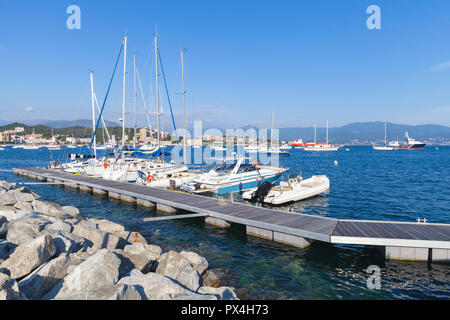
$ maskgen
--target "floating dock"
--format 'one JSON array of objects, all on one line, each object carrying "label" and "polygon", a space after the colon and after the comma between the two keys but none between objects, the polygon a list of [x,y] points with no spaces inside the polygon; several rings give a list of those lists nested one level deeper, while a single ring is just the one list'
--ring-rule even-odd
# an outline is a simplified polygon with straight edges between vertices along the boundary
[{"label": "floating dock", "polygon": [[[349,220],[285,212],[243,203],[231,202],[210,197],[154,188],[130,183],[114,181],[65,173],[60,171],[48,170],[37,168],[18,168],[13,171],[18,175],[34,179],[111,197],[112,198],[149,207],[155,205],[157,210],[172,213],[182,210],[191,212],[178,218],[205,217],[205,222],[220,227],[228,227],[232,223],[245,225],[247,234],[298,247],[305,248],[313,241],[321,241],[333,244],[364,245],[379,247],[384,253],[387,259],[393,259],[419,261],[450,261],[450,224],[442,224],[418,222],[400,222]],[[148,218],[148,221],[157,221],[163,219],[156,219]]]}]

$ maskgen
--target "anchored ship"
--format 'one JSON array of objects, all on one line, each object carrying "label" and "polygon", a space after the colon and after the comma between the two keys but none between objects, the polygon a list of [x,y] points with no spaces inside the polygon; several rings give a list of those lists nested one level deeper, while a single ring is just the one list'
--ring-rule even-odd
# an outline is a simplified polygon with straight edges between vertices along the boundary
[{"label": "anchored ship", "polygon": [[388,145],[388,146],[393,148],[394,149],[422,149],[424,148],[426,144],[422,142],[409,137],[408,132],[405,132],[406,142],[407,143],[401,143],[398,141],[391,141]]}]

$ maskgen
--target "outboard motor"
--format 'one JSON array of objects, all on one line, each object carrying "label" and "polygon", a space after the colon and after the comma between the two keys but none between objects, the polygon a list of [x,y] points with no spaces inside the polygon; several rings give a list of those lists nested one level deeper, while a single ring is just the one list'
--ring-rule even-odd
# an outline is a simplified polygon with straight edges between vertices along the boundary
[{"label": "outboard motor", "polygon": [[271,183],[267,181],[263,181],[261,184],[253,194],[251,200],[253,201],[264,202],[264,199],[272,188],[272,184]]}]

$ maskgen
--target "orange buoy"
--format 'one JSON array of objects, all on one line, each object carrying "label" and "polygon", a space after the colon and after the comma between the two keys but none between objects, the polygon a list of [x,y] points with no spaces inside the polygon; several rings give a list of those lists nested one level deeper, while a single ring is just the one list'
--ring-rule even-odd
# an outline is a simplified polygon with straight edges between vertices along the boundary
[{"label": "orange buoy", "polygon": [[257,166],[259,165],[259,162],[255,160],[252,164],[252,165]]},{"label": "orange buoy", "polygon": [[106,162],[104,162],[104,169],[107,169],[108,165],[108,163]]}]

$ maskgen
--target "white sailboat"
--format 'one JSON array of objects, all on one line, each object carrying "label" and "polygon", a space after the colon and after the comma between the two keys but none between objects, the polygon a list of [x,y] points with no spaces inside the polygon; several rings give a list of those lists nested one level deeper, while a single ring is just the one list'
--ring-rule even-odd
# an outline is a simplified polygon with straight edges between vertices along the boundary
[{"label": "white sailboat", "polygon": [[321,143],[316,143],[316,130],[317,128],[315,124],[315,131],[314,136],[315,136],[314,140],[314,144],[310,146],[305,146],[303,149],[306,151],[336,151],[342,146],[332,145],[332,144],[328,142],[328,120],[326,123],[326,142],[325,144]]},{"label": "white sailboat", "polygon": [[393,150],[393,148],[392,146],[388,146],[387,142],[386,127],[387,123],[385,121],[385,126],[384,145],[382,146],[373,146],[373,150],[384,151],[388,151]]}]

